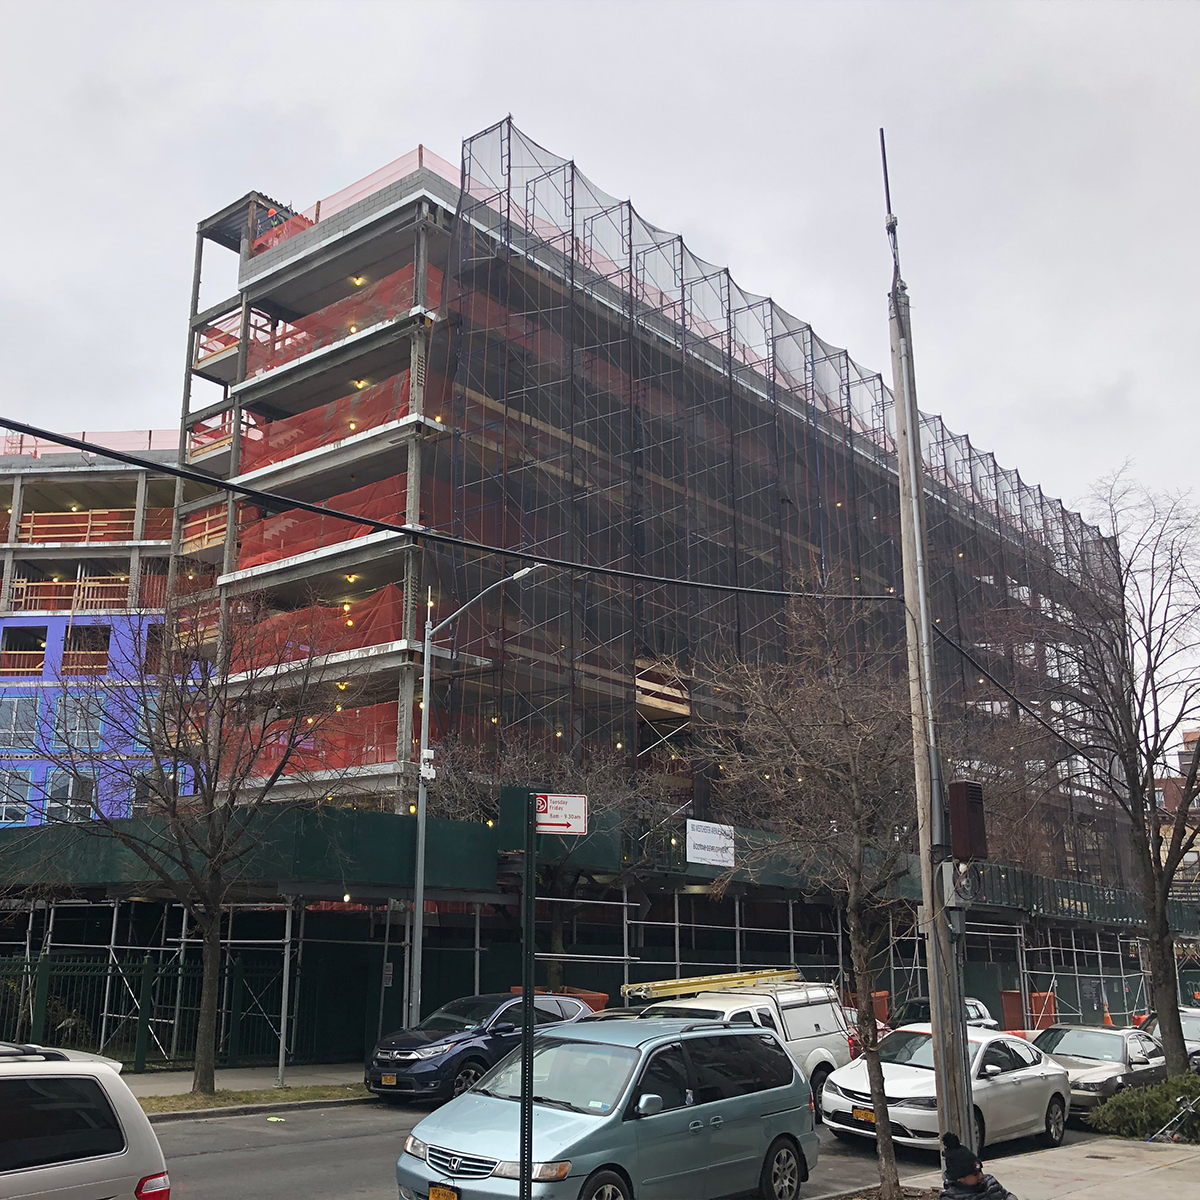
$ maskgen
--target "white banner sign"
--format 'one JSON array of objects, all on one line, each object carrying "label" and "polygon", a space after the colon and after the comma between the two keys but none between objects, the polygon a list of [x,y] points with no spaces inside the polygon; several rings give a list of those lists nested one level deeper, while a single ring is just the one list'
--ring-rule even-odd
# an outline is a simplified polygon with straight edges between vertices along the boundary
[{"label": "white banner sign", "polygon": [[539,834],[587,835],[587,795],[553,794],[535,794],[536,830]]},{"label": "white banner sign", "polygon": [[688,819],[686,833],[686,857],[688,863],[731,868],[735,866],[734,831],[733,826],[697,821]]}]

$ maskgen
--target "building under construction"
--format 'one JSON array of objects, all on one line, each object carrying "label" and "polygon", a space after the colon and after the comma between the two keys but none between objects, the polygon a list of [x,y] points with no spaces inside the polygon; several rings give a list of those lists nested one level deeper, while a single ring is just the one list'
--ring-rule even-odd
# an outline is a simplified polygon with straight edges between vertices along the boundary
[{"label": "building under construction", "polygon": [[[177,490],[170,562],[199,589],[188,603],[252,597],[263,622],[278,621],[280,658],[315,657],[354,673],[356,702],[324,723],[277,796],[336,801],[347,824],[370,818],[398,851],[380,866],[355,832],[335,874],[299,833],[286,864],[246,884],[253,915],[229,919],[230,973],[240,945],[275,955],[277,975],[300,971],[290,913],[312,916],[303,985],[292,991],[293,1029],[302,1028],[321,960],[371,1033],[405,1016],[389,963],[409,960],[413,796],[420,722],[428,719],[433,745],[520,735],[565,753],[604,749],[635,769],[675,761],[679,804],[662,819],[617,813],[578,850],[575,894],[543,898],[538,921],[557,929],[571,982],[615,992],[621,982],[799,962],[811,975],[846,981],[838,909],[785,874],[738,879],[719,899],[707,893],[718,871],[685,861],[683,816],[705,814],[705,771],[691,751],[692,719],[707,700],[702,664],[722,654],[748,655],[776,644],[789,588],[832,580],[867,597],[894,597],[901,585],[893,400],[882,378],[664,231],[504,121],[464,142],[460,170],[421,148],[302,213],[254,192],[198,224],[180,448],[184,460],[225,480],[411,529],[411,534],[227,495]],[[1043,823],[1055,880],[985,865],[968,946],[968,989],[998,1008],[1001,989],[1029,995],[1057,990],[1061,1011],[1092,1019],[1145,1006],[1138,922],[1112,810],[1076,775],[1053,794]],[[934,612],[939,628],[1005,681],[1017,670],[997,624],[1008,613],[1056,604],[1099,572],[1106,552],[1097,530],[929,416],[922,421]],[[505,812],[488,821],[436,822],[426,922],[430,1001],[516,981],[515,870]],[[76,946],[103,947],[113,962],[152,947],[163,972],[144,1020],[177,1019],[187,932],[165,907],[118,924],[118,906],[131,885],[94,881],[91,897],[112,906],[112,923],[74,911]],[[545,569],[473,605],[434,648],[431,711],[417,703],[425,613],[437,622],[526,561],[468,543],[586,567]],[[998,695],[948,642],[937,658],[942,701],[963,711],[997,712]],[[886,969],[894,995],[924,992],[909,900],[899,904]],[[207,254],[238,256],[238,292],[214,305],[200,303]],[[53,944],[54,921],[39,898],[22,917],[26,964]],[[318,959],[317,943],[357,947],[358,959]],[[1179,928],[1197,933],[1196,912],[1177,911]],[[314,1034],[289,1046],[319,1056]],[[565,932],[553,905],[569,903]],[[299,613],[312,636],[294,639]]]}]

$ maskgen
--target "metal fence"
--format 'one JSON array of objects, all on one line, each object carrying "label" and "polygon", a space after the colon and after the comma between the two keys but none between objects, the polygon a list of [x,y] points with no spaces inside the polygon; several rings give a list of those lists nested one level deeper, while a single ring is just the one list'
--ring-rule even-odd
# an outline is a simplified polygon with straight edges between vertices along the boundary
[{"label": "metal fence", "polygon": [[[153,958],[78,958],[44,955],[33,961],[20,956],[0,960],[0,1040],[35,1042],[105,1054],[142,1071],[150,1067],[187,1064],[194,1056],[202,980],[201,964]],[[239,958],[223,963],[219,981],[217,1064],[226,1067],[275,1061],[278,1055],[283,972],[281,965],[248,964]],[[311,1027],[298,978],[293,980],[295,1007],[289,1033],[289,1055],[304,1057]]]}]

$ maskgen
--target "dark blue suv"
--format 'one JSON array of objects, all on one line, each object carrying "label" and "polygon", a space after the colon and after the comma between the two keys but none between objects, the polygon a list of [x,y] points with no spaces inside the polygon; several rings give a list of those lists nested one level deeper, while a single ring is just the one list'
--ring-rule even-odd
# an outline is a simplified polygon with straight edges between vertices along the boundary
[{"label": "dark blue suv", "polygon": [[[456,999],[430,1014],[415,1028],[388,1034],[377,1043],[365,1068],[365,1086],[371,1091],[386,1098],[449,1098],[463,1093],[520,1041],[520,995],[497,993]],[[588,1005],[574,997],[538,994],[535,998],[535,1020],[538,1027],[576,1021],[591,1011]]]}]

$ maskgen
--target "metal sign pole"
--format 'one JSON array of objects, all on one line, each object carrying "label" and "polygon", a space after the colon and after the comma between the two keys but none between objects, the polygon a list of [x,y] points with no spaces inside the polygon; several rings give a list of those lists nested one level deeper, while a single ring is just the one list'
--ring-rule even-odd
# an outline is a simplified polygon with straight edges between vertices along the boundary
[{"label": "metal sign pole", "polygon": [[536,799],[534,791],[527,793],[525,818],[522,914],[522,1032],[519,1172],[520,1176],[519,1200],[532,1200],[534,979],[535,953],[536,827]]}]

